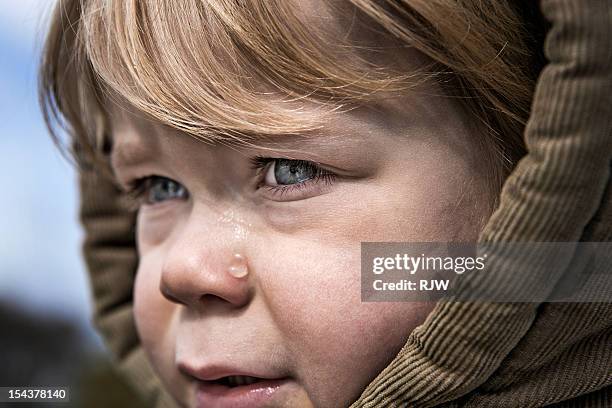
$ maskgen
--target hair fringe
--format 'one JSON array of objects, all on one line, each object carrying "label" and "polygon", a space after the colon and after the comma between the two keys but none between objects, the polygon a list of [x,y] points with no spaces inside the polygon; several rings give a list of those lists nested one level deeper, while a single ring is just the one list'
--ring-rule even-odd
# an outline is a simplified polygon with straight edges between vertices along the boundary
[{"label": "hair fringe", "polygon": [[[458,97],[484,123],[490,134],[489,139],[507,162],[504,168],[506,173],[524,152],[522,133],[528,115],[535,79],[529,72],[528,34],[517,12],[505,0],[451,2],[440,0],[350,0],[355,15],[406,46],[413,48],[430,58],[433,63],[408,73],[375,64],[367,53],[384,52],[355,42],[347,35],[341,38],[324,30],[313,30],[290,2],[278,0],[59,0],[56,7],[45,46],[39,79],[39,97],[46,123],[56,144],[63,147],[59,134],[63,131],[70,135],[71,155],[90,163],[102,161],[111,139],[107,109],[114,104],[143,112],[154,120],[203,140],[227,143],[253,143],[258,136],[304,133],[321,127],[328,116],[390,92],[403,92],[429,80],[440,80],[451,97]],[[316,118],[303,112],[302,101],[315,102],[321,111]]]}]

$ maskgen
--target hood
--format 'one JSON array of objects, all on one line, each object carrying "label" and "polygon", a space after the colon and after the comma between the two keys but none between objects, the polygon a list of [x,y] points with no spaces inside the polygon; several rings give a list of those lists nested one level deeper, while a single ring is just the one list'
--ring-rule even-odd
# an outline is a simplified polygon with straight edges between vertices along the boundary
[{"label": "hood", "polygon": [[[371,383],[352,407],[431,407],[537,407],[551,405],[566,407],[612,407],[612,303],[539,303],[439,302],[422,325],[413,331],[400,353]],[[499,205],[480,236],[480,242],[612,242],[612,4],[605,0],[541,0],[541,13],[551,25],[545,40],[544,52],[548,61],[538,80],[530,119],[524,132],[528,152],[504,184]],[[80,174],[81,202],[81,220],[86,232],[84,251],[95,301],[95,322],[113,353],[119,368],[142,394],[150,406],[176,406],[171,398],[162,388],[144,354],[135,329],[132,312],[132,286],[137,264],[134,234],[135,215],[128,210],[115,187],[92,171],[82,170]],[[479,276],[479,285],[495,285],[500,277],[499,272]],[[499,271],[510,271],[520,266],[520,260],[497,265]],[[604,268],[612,271],[612,260],[608,260]]]}]

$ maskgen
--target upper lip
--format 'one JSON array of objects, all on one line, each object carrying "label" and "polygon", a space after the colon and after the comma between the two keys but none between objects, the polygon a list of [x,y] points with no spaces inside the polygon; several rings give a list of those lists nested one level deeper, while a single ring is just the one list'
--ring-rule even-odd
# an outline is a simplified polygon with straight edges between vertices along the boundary
[{"label": "upper lip", "polygon": [[279,379],[284,377],[282,376],[277,376],[264,373],[258,373],[253,371],[235,368],[226,365],[210,364],[200,367],[193,367],[188,364],[180,361],[177,365],[180,372],[181,372],[189,376],[202,381],[211,381],[218,380],[224,377],[231,376],[247,376],[265,379]]}]

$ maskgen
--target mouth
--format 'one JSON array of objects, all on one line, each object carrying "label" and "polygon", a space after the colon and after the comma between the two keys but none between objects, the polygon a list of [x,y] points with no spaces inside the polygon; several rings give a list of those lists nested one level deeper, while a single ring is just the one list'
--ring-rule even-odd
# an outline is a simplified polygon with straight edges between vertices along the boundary
[{"label": "mouth", "polygon": [[217,380],[210,381],[210,382],[232,388],[239,386],[249,385],[267,380],[262,378],[257,377],[242,375],[232,375],[230,376],[226,376],[221,378]]},{"label": "mouth", "polygon": [[[297,385],[290,377],[280,375],[274,370],[242,370],[235,368],[212,364],[197,368],[182,363],[177,366],[181,372],[190,378],[195,385],[195,407],[200,408],[260,408],[272,405],[274,400],[278,401],[291,392],[292,384]],[[253,363],[248,366],[254,367]]]},{"label": "mouth", "polygon": [[244,375],[229,375],[213,380],[197,380],[196,397],[196,404],[198,408],[257,408],[267,406],[279,395],[282,388],[290,382],[289,378],[270,379]]}]

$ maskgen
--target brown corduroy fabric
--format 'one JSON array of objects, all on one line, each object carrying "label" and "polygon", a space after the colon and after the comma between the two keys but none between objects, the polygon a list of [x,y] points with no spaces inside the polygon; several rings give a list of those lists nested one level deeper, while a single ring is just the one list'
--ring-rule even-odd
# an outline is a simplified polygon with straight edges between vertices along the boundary
[{"label": "brown corduroy fabric", "polygon": [[[394,360],[366,389],[353,407],[417,406],[472,407],[612,407],[612,303],[489,303],[445,302],[438,304],[427,320],[412,333],[405,346]],[[539,78],[525,139],[529,152],[504,184],[499,206],[479,238],[483,242],[517,241],[542,242],[612,241],[612,3],[606,0],[541,0],[541,12],[552,24],[545,43],[545,52],[549,62]],[[144,355],[135,332],[131,306],[133,277],[137,263],[134,241],[134,216],[122,203],[115,187],[92,172],[82,171],[80,179],[82,197],[81,215],[86,234],[84,250],[96,302],[95,321],[117,359],[118,366],[144,395],[151,406],[176,406],[160,384]],[[518,273],[516,264],[500,263],[491,265],[492,273],[475,277],[474,285],[493,285],[507,273]]]}]

